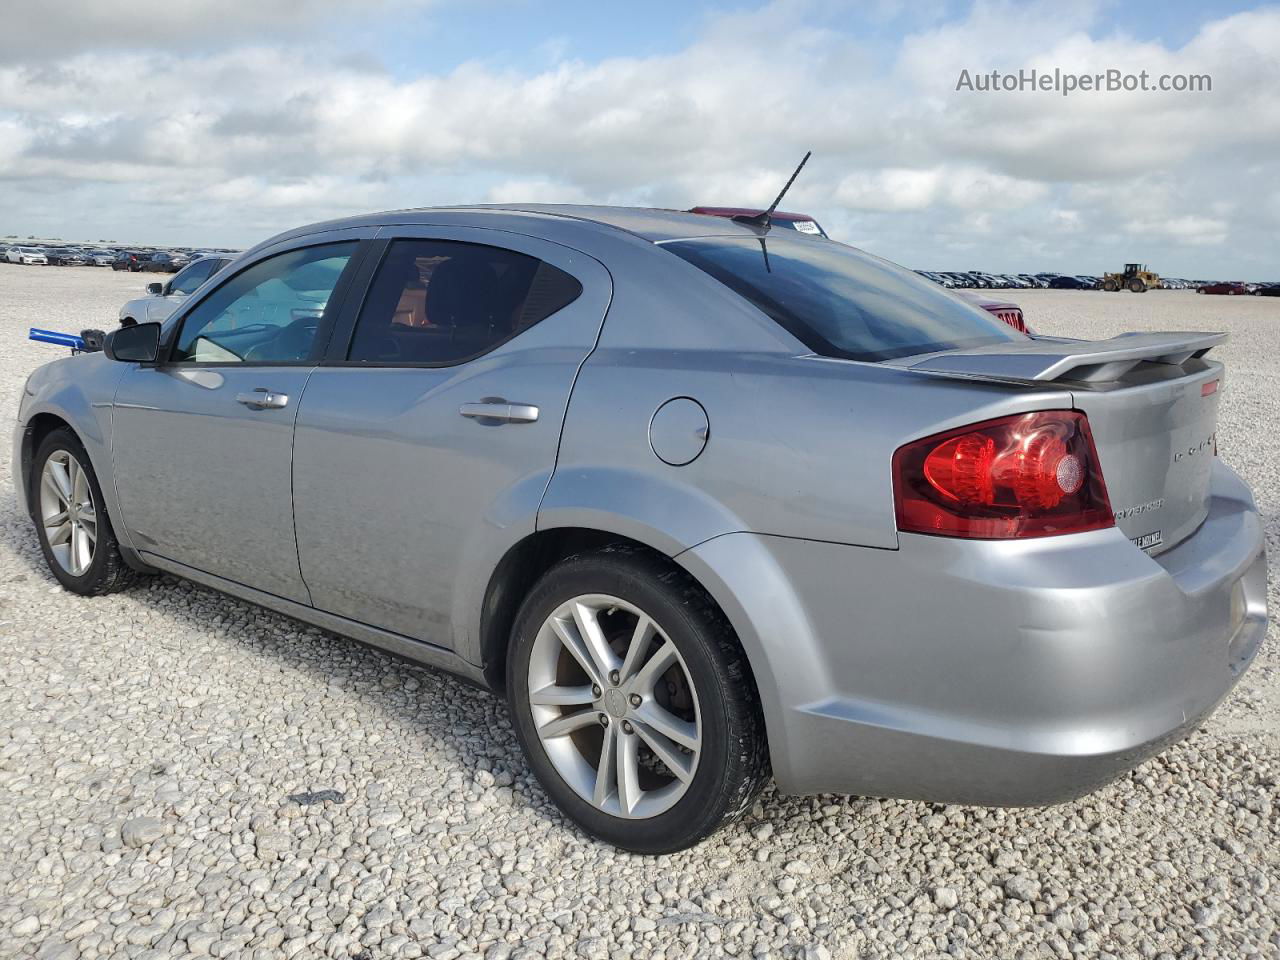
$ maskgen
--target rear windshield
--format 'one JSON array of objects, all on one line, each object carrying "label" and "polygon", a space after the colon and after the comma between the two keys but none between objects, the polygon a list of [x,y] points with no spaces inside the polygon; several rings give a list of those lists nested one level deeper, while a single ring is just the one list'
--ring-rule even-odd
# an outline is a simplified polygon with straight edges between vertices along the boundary
[{"label": "rear windshield", "polygon": [[759,238],[722,237],[672,241],[662,247],[706,272],[755,305],[819,355],[862,361],[876,361],[943,350],[968,348],[1026,338],[986,311],[963,302],[933,282],[889,262],[836,242],[814,243],[791,233]]}]

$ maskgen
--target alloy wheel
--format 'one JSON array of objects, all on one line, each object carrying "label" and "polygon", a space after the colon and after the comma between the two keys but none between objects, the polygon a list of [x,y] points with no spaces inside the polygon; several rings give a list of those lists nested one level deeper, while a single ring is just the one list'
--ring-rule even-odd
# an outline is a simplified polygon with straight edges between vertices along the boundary
[{"label": "alloy wheel", "polygon": [[75,457],[68,450],[55,450],[46,460],[41,474],[40,495],[41,523],[53,557],[66,572],[75,577],[83,576],[92,565],[97,543],[97,515],[88,475]]},{"label": "alloy wheel", "polygon": [[556,608],[540,627],[530,655],[527,682],[533,722],[542,745],[558,774],[580,797],[605,813],[628,820],[654,817],[671,808],[685,794],[696,772],[702,745],[701,715],[697,692],[682,656],[661,627],[637,606],[606,594],[578,595]]}]

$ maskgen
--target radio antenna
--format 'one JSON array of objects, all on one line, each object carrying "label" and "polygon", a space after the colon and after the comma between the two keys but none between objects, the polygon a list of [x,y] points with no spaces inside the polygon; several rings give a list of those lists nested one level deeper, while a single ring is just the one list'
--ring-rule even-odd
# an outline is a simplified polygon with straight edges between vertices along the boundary
[{"label": "radio antenna", "polygon": [[732,217],[734,221],[757,227],[765,230],[769,229],[772,215],[810,157],[812,151],[808,151],[771,205],[761,213],[753,215],[742,214]]}]

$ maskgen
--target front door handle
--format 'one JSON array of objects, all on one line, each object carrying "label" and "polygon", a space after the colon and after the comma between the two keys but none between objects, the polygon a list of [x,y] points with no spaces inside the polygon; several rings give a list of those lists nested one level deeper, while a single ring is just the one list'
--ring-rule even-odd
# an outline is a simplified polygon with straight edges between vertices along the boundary
[{"label": "front door handle", "polygon": [[237,394],[236,401],[253,409],[281,409],[287,406],[289,399],[288,395],[271,391],[266,388],[257,388],[252,392]]},{"label": "front door handle", "polygon": [[503,423],[529,423],[537,421],[540,409],[535,405],[515,403],[510,403],[501,398],[486,398],[482,401],[462,404],[459,411],[462,416],[473,419]]}]

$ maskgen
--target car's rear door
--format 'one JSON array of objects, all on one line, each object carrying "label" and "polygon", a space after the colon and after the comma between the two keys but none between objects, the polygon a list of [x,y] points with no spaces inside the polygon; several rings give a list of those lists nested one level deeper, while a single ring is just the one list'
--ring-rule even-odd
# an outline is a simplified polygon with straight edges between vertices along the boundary
[{"label": "car's rear door", "polygon": [[365,266],[367,291],[351,330],[336,332],[327,362],[315,369],[299,407],[294,449],[294,505],[302,575],[318,608],[409,637],[451,647],[451,624],[461,622],[462,598],[478,595],[506,547],[534,529],[536,510],[554,467],[563,418],[577,370],[596,343],[612,291],[608,273],[595,259],[558,244],[509,232],[465,227],[387,227]]},{"label": "car's rear door", "polygon": [[154,366],[132,366],[123,375],[114,403],[112,453],[121,518],[135,544],[146,556],[162,558],[301,603],[310,602],[299,573],[292,515],[291,472],[293,425],[305,383],[327,346],[360,249],[360,236],[348,233],[310,239],[306,245],[253,257],[177,314],[166,329],[164,361]]}]

